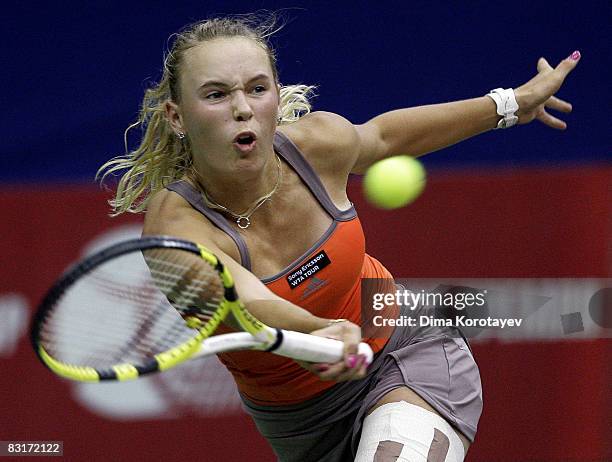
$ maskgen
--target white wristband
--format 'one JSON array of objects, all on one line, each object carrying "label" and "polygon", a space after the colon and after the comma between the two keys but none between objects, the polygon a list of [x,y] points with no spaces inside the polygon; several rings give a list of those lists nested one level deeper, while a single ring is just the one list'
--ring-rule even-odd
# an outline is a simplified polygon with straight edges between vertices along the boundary
[{"label": "white wristband", "polygon": [[503,117],[498,123],[497,128],[508,128],[514,125],[518,122],[518,118],[515,114],[519,107],[517,103],[513,89],[496,88],[487,94],[496,104],[497,108],[497,114]]}]

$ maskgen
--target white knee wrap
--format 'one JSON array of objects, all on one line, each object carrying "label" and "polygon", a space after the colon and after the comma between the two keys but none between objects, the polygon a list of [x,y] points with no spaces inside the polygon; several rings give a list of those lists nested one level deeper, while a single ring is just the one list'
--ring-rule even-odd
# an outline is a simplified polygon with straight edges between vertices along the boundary
[{"label": "white knee wrap", "polygon": [[418,406],[402,401],[382,405],[365,418],[355,462],[462,462],[464,458],[464,448],[461,440],[453,428],[441,417]]}]

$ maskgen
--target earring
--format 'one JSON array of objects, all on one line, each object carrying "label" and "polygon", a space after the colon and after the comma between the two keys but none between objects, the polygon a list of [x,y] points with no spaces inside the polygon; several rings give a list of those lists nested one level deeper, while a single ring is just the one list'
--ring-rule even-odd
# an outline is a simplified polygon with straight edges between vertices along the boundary
[{"label": "earring", "polygon": [[178,132],[177,135],[179,139],[183,140],[185,138],[185,134],[182,132]]}]

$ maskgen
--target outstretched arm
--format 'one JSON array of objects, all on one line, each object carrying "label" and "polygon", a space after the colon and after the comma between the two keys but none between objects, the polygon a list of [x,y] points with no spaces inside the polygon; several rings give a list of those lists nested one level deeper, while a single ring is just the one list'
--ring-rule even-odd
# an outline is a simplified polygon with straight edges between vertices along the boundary
[{"label": "outstretched arm", "polygon": [[[415,157],[438,150],[496,127],[501,117],[496,113],[496,105],[490,97],[485,96],[477,98],[441,104],[423,106],[392,111],[378,116],[362,125],[355,126],[359,142],[352,169],[352,173],[361,173],[375,162],[384,158],[398,155],[407,154]],[[568,74],[575,68],[580,58],[580,52],[575,52],[559,63],[556,68],[552,68],[544,58],[540,58],[537,65],[538,74],[524,84],[514,89],[515,97],[519,107],[517,114],[519,124],[525,124],[537,119],[554,129],[566,129],[565,122],[549,114],[546,108],[568,113],[572,108],[571,104],[554,96],[560,88]]]}]

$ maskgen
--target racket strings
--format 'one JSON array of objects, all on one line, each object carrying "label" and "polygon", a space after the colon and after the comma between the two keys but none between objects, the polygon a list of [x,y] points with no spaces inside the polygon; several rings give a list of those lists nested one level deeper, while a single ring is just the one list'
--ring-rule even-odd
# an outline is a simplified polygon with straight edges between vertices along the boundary
[{"label": "racket strings", "polygon": [[76,281],[48,313],[40,331],[40,341],[50,355],[60,361],[70,364],[88,366],[100,369],[123,363],[144,364],[154,356],[188,340],[196,335],[196,331],[187,327],[180,315],[197,313],[200,319],[207,320],[213,315],[223,299],[224,289],[221,280],[213,267],[196,255],[175,249],[154,249],[142,252],[138,251],[111,260],[97,267]]},{"label": "racket strings", "polygon": [[182,319],[167,302],[160,302],[158,311],[144,310],[138,311],[139,315],[130,320],[127,316],[112,316],[105,320],[95,322],[91,320],[59,320],[55,318],[48,320],[41,332],[40,338],[50,354],[57,359],[73,363],[79,358],[79,363],[96,367],[121,362],[137,362],[153,356],[189,339],[195,335],[195,331],[187,328]]},{"label": "racket strings", "polygon": [[[124,347],[119,352],[112,342],[105,348],[101,347],[94,351],[89,351],[85,356],[83,353],[79,364],[87,365],[95,368],[107,366],[110,364],[126,363],[135,363],[142,362],[143,358],[149,358],[160,352],[165,351],[175,345],[189,339],[192,335],[185,336],[180,328],[175,331],[175,332],[162,340],[158,340],[151,342],[143,339],[133,340],[129,340]],[[74,363],[72,351],[76,341],[85,343],[91,340],[90,337],[74,338],[66,342],[59,342],[54,338],[49,341],[49,336],[41,338],[44,344],[52,345],[47,347],[48,353],[52,356],[65,362]],[[116,338],[117,343],[125,342],[125,339]]]},{"label": "racket strings", "polygon": [[[160,302],[156,307],[144,321],[138,324],[138,331],[128,341],[124,346],[113,355],[108,354],[112,362],[117,362],[135,355],[142,354],[148,356],[154,355],[154,348],[158,342],[154,337],[150,336],[151,331],[154,329],[155,325],[159,320],[163,319],[163,315],[167,308]],[[170,335],[167,328],[164,337],[164,344],[167,339],[173,339]],[[152,338],[154,341],[150,342]]]},{"label": "racket strings", "polygon": [[[146,255],[145,257],[156,286],[163,293],[178,312],[183,316],[196,316],[205,322],[214,315],[224,297],[224,288],[217,272],[210,264],[195,256],[187,262],[177,262],[168,258],[158,258],[154,255]],[[158,253],[162,249],[154,249]]]}]

